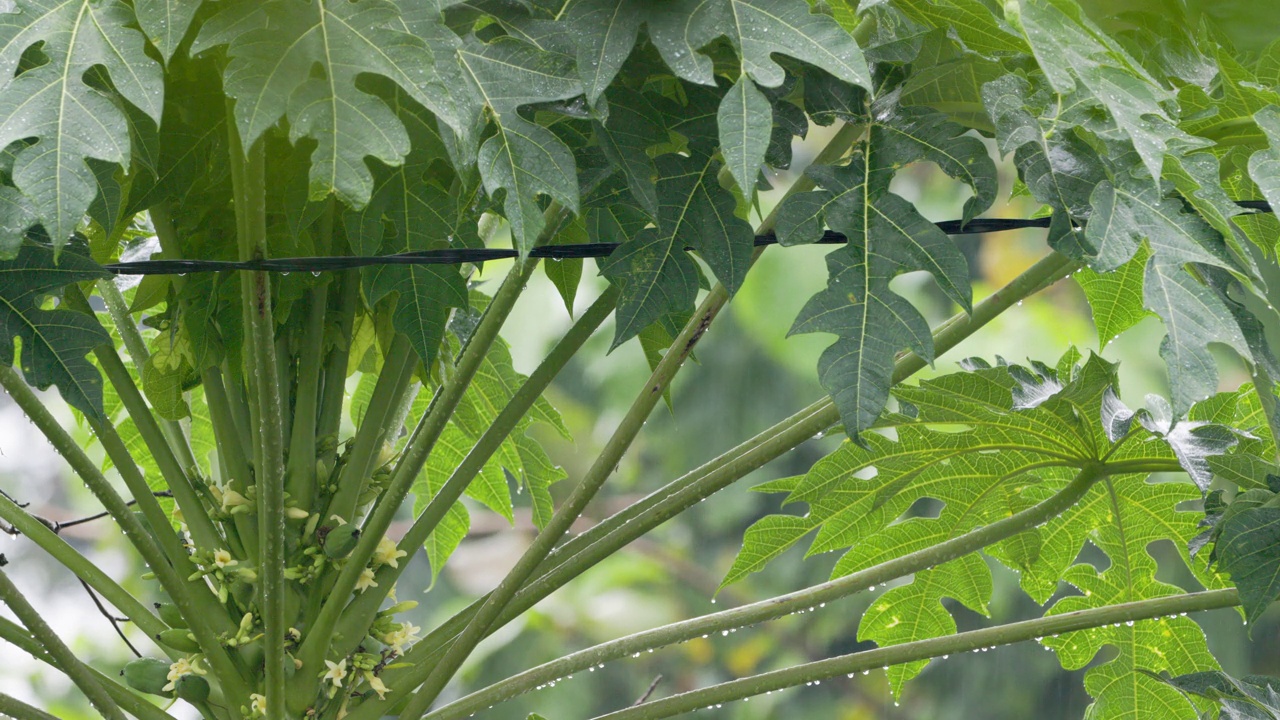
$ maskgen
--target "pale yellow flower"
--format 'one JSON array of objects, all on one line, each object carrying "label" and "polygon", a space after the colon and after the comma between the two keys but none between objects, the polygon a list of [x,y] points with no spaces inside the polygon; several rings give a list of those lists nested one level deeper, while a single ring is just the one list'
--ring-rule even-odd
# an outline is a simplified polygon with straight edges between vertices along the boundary
[{"label": "pale yellow flower", "polygon": [[238,564],[238,561],[233,558],[229,551],[222,549],[220,549],[215,551],[213,556],[215,565],[219,568],[226,568]]},{"label": "pale yellow flower", "polygon": [[389,565],[394,568],[398,568],[398,559],[407,555],[405,551],[399,550],[394,542],[384,536],[379,542],[375,550],[372,561],[374,566]]},{"label": "pale yellow flower", "polygon": [[380,699],[385,699],[385,695],[389,690],[382,680],[371,672],[365,671],[365,678],[370,686],[378,695]]},{"label": "pale yellow flower", "polygon": [[379,585],[375,581],[375,574],[372,568],[366,567],[362,572],[355,585],[356,592],[362,592],[371,587],[376,587]]},{"label": "pale yellow flower", "polygon": [[167,675],[168,683],[161,689],[164,691],[170,691],[174,690],[177,680],[185,675],[192,674],[202,675],[207,674],[187,657],[182,657],[170,665]]},{"label": "pale yellow flower", "polygon": [[228,489],[222,492],[220,502],[221,508],[223,512],[229,512],[233,507],[249,505],[249,500],[243,495],[233,489]]},{"label": "pale yellow flower", "polygon": [[266,712],[266,700],[265,696],[257,693],[250,693],[250,699],[251,703],[250,705],[251,713],[255,716],[265,716]]},{"label": "pale yellow flower", "polygon": [[403,622],[398,629],[384,636],[383,641],[394,650],[398,654],[403,654],[405,645],[419,640],[421,638],[416,634],[422,629],[409,622]]},{"label": "pale yellow flower", "polygon": [[323,675],[323,679],[331,682],[336,687],[342,687],[342,680],[347,676],[346,663],[346,659],[344,658],[336,663],[329,660],[324,660],[329,670]]}]

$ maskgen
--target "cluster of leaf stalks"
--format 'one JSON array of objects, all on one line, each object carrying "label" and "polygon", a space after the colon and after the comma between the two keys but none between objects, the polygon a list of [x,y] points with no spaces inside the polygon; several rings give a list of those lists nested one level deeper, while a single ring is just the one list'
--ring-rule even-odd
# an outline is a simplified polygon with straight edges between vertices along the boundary
[{"label": "cluster of leaf stalks", "polygon": [[[1113,644],[1117,657],[1091,668],[1086,682],[1104,718],[1158,706],[1191,718],[1186,692],[1254,703],[1258,683],[1202,674],[1167,683],[1158,675],[1216,671],[1203,634],[1185,613],[1241,605],[1255,618],[1280,592],[1269,580],[1280,561],[1264,534],[1280,522],[1268,281],[1275,275],[1274,218],[1244,214],[1234,200],[1280,199],[1280,112],[1262,106],[1280,97],[1280,44],[1245,67],[1218,41],[1201,49],[1162,25],[1102,31],[1070,0],[901,2],[868,4],[742,1],[691,2],[445,3],[433,10],[379,0],[85,3],[74,17],[25,1],[0,26],[3,138],[0,257],[0,384],[84,483],[145,564],[157,603],[126,590],[20,503],[0,492],[0,519],[55,559],[148,638],[144,653],[112,677],[74,655],[0,569],[0,599],[19,621],[0,620],[0,637],[68,676],[103,717],[171,718],[160,698],[189,702],[206,720],[459,718],[608,661],[770,621],[881,587],[856,632],[878,649],[772,671],[620,709],[604,717],[655,719],[884,666],[895,694],[934,657],[1036,639],[1076,669]],[[589,647],[448,701],[446,692],[481,642],[598,563],[750,473],[839,424],[852,439],[804,475],[763,485],[810,511],[767,516],[749,530],[725,585],[747,576],[812,534],[811,553],[845,550],[829,582]],[[607,483],[684,365],[762,253],[753,238],[773,234],[782,246],[818,242],[829,228],[850,240],[828,256],[829,284],[806,304],[791,331],[835,334],[819,365],[826,396],[575,536],[568,532]],[[1054,365],[967,362],[964,371],[908,386],[906,380],[1023,300],[1072,275],[1085,288],[1104,339],[1154,312],[1166,323],[1172,403],[1153,396],[1141,410],[1121,402],[1114,364],[1072,350]],[[1000,178],[987,146],[971,130],[995,140],[1050,219],[1047,255],[976,303],[964,254],[889,183],[902,167],[928,161],[970,189],[962,224],[993,206]],[[615,347],[637,336],[652,371],[588,469],[553,500],[550,487],[566,475],[524,431],[535,421],[568,435],[543,393],[609,320]],[[438,575],[479,505],[512,518],[510,477],[526,490],[538,532],[496,587],[434,628],[413,626],[395,587],[421,547]],[[501,332],[538,267],[531,248],[584,241],[621,243],[599,267],[609,282],[527,377],[515,371]],[[238,259],[359,255],[479,246],[507,235],[520,255],[497,284],[493,267],[379,266],[317,275],[238,272],[149,277],[134,287],[115,282],[99,265],[141,245],[160,258]],[[1045,617],[958,634],[944,599],[986,613],[992,573],[981,553],[1015,571]],[[758,206],[767,166],[784,168],[811,125],[833,126],[829,141],[766,215]],[[935,328],[888,283],[908,271],[927,270],[960,312]],[[1147,544],[1171,539],[1204,591],[1188,592],[1158,581]],[[1219,395],[1209,342],[1228,344],[1250,364],[1256,383]],[[73,107],[93,107],[114,147],[88,147],[82,118],[44,103],[40,82]],[[83,445],[31,387],[56,386],[92,435]],[[573,310],[582,262],[541,268]],[[79,126],[75,137],[9,110],[12,99]],[[1159,31],[1167,42],[1156,74],[1128,53]],[[0,712],[27,719],[51,716],[0,692]],[[938,518],[913,517],[912,504],[928,497],[946,505]],[[1087,542],[1111,559],[1105,570],[1075,560]],[[1198,82],[1210,64],[1243,99]],[[413,519],[399,538],[387,534],[406,514]]]}]

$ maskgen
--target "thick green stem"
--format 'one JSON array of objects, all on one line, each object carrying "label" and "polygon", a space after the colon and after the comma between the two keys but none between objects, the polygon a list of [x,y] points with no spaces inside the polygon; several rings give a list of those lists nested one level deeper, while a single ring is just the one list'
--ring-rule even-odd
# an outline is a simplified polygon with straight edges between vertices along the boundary
[{"label": "thick green stem", "polygon": [[222,538],[215,527],[191,478],[171,449],[165,437],[123,362],[113,348],[103,346],[95,350],[95,355],[108,381],[112,384],[134,423],[147,449],[151,454],[182,512],[194,543],[199,547],[212,550],[222,546]]},{"label": "thick green stem", "polygon": [[321,398],[317,431],[318,437],[332,439],[330,445],[320,456],[331,468],[336,455],[336,440],[340,427],[352,333],[356,308],[359,304],[360,275],[358,270],[347,270],[341,274],[337,305],[333,313],[337,318],[338,340],[326,358],[324,372],[324,390]]},{"label": "thick green stem", "polygon": [[[0,598],[52,658],[58,663],[59,667],[87,697],[93,706],[108,720],[126,720],[123,712],[98,681],[53,631],[39,614],[28,602],[4,571],[0,569]],[[0,567],[4,564],[0,559]]]},{"label": "thick green stem", "polygon": [[400,400],[399,390],[407,385],[405,374],[411,375],[418,359],[407,336],[398,333],[389,348],[365,413],[349,450],[344,459],[344,464],[337,482],[337,488],[325,513],[325,518],[334,514],[353,520],[357,500],[378,456],[388,431],[387,424]]},{"label": "thick green stem", "polygon": [[[154,573],[167,593],[185,616],[193,618],[193,629],[206,651],[221,652],[215,636],[220,627],[205,618],[212,611],[218,615],[222,614],[216,599],[197,581],[186,580],[194,568],[128,451],[110,424],[91,419],[92,426],[100,438],[154,530],[148,531],[102,473],[61,426],[31,389],[17,377],[16,371],[0,367],[0,384],[100,501]],[[156,538],[166,538],[167,554]],[[147,631],[153,635],[165,626]],[[148,611],[142,618],[151,617]]]},{"label": "thick green stem", "polygon": [[1131,623],[1186,613],[1233,607],[1239,604],[1238,592],[1233,588],[1168,596],[1067,613],[850,654],[753,676],[658,700],[600,716],[594,720],[657,720],[814,681],[964,652],[1039,639],[1044,637],[1122,623]]},{"label": "thick green stem", "polygon": [[[284,645],[287,631],[286,602],[289,590],[283,577],[286,564],[285,532],[283,411],[275,345],[270,273],[260,271],[242,273],[242,305],[249,351],[244,355],[245,373],[253,392],[252,409],[257,422],[251,429],[255,441],[255,484],[257,492],[259,561],[258,566],[258,598],[264,626],[264,692],[268,717],[285,719],[286,654]],[[240,172],[232,172],[238,229],[240,260],[263,259],[269,255],[266,227],[265,141],[260,139],[247,149],[242,147],[234,122],[228,122],[231,163]],[[227,701],[233,705],[242,699],[232,696]]]},{"label": "thick green stem", "polygon": [[722,286],[716,286],[694,316],[701,319],[698,323],[688,323],[674,341],[672,347],[657,365],[648,381],[590,469],[517,562],[487,599],[439,662],[435,664],[421,687],[402,712],[402,717],[417,718],[424,714],[475,647],[486,635],[505,607],[569,529],[603,485],[634,440],[666,388],[727,298],[727,293]]},{"label": "thick green stem", "polygon": [[610,660],[719,632],[725,632],[749,625],[782,617],[930,568],[971,553],[1047,521],[1073,506],[1105,472],[1103,466],[1095,464],[1085,468],[1065,487],[1049,499],[1023,511],[941,543],[819,585],[729,610],[635,634],[569,655],[524,672],[435,711],[426,717],[436,719],[465,717],[479,709],[522,693],[542,684]]},{"label": "thick green stem", "polygon": [[300,353],[296,395],[294,405],[289,457],[286,473],[286,489],[295,504],[309,510],[307,504],[313,496],[315,489],[316,433],[321,374],[325,316],[327,308],[328,282],[310,291],[307,321]]},{"label": "thick green stem", "polygon": [[[240,440],[240,434],[233,416],[232,406],[223,382],[221,371],[216,367],[210,367],[201,372],[201,377],[225,482],[229,486],[233,481],[240,492],[250,485],[253,475],[250,464]],[[260,558],[256,528],[252,518],[242,514],[232,515],[231,526],[240,542],[245,558]]]},{"label": "thick green stem", "polygon": [[59,720],[59,718],[3,693],[0,693],[0,716],[11,717],[17,720]]},{"label": "thick green stem", "polygon": [[152,611],[125,590],[97,566],[78,552],[43,523],[29,514],[4,495],[0,493],[0,518],[12,526],[55,559],[60,564],[89,585],[151,637],[169,628]]},{"label": "thick green stem", "polygon": [[[519,262],[511,269],[491,301],[463,351],[453,372],[435,395],[393,473],[387,487],[363,525],[360,540],[348,558],[313,625],[309,629],[298,654],[304,665],[295,676],[305,683],[307,674],[315,674],[322,666],[326,651],[334,641],[333,632],[360,575],[371,559],[379,542],[387,530],[466,390],[536,266],[537,260],[528,259]],[[300,685],[294,696],[301,702],[307,697],[306,687]]]},{"label": "thick green stem", "polygon": [[[118,705],[126,712],[142,720],[175,720],[172,716],[152,704],[113,679],[89,666],[89,671]],[[45,650],[41,645],[26,629],[16,623],[0,617],[0,638],[10,643],[29,654],[34,658],[60,671],[60,666]],[[7,712],[0,708],[0,715]]]},{"label": "thick green stem", "polygon": [[[561,340],[516,392],[419,516],[398,544],[399,549],[411,554],[425,543],[438,524],[553,380],[594,332],[613,311],[618,293],[612,285],[583,313]],[[404,563],[399,567],[383,566],[376,575],[377,587],[366,591],[349,605],[339,626],[339,635],[351,638],[362,628],[368,627],[382,602],[408,564]]]}]

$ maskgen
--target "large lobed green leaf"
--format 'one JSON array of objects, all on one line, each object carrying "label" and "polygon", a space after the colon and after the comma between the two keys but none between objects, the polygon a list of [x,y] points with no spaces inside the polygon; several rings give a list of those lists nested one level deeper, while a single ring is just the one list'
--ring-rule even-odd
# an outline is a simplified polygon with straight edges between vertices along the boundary
[{"label": "large lobed green leaf", "polygon": [[[921,216],[909,202],[887,190],[894,173],[905,164],[925,160],[937,163],[945,172],[971,186],[976,194],[965,203],[964,216],[970,220],[995,201],[995,167],[980,140],[962,135],[963,129],[938,113],[896,106],[892,95],[872,106],[869,133],[847,166],[811,167],[807,172],[822,189],[790,196],[779,208],[777,235],[784,245],[818,241],[826,226],[849,237],[848,245],[828,255],[829,286],[809,300],[791,329],[791,333],[828,332],[840,337],[820,358],[820,380],[833,398],[850,435],[855,438],[875,421],[887,402],[895,354],[905,347],[932,361],[932,339],[926,321],[912,305],[889,289],[890,279],[903,272],[924,269],[932,274],[944,292],[964,309],[971,305],[967,261],[948,237]],[[841,99],[849,93],[836,86],[833,93],[811,103],[810,112],[820,102],[837,115],[861,111],[855,99]]]},{"label": "large lobed green leaf", "polygon": [[102,376],[85,354],[110,339],[95,317],[61,308],[47,310],[44,299],[67,284],[98,279],[109,276],[102,268],[74,248],[65,250],[55,263],[53,249],[33,244],[23,245],[14,260],[0,261],[0,364],[11,367],[15,360],[15,338],[21,341],[21,366],[27,383],[42,389],[55,385],[68,403],[88,416],[104,418]]},{"label": "large lobed green leaf", "polygon": [[[968,362],[970,370],[895,389],[894,394],[914,415],[895,415],[885,421],[897,438],[870,431],[863,435],[865,447],[847,442],[804,476],[766,483],[757,490],[788,493],[787,502],[805,502],[806,515],[769,515],[748,529],[742,550],[723,583],[731,583],[758,569],[816,529],[808,555],[847,549],[832,572],[837,577],[933,546],[1032,506],[1065,486],[1080,465],[1094,461],[1178,463],[1197,473],[1208,456],[1226,453],[1236,438],[1216,433],[1203,421],[1173,423],[1160,403],[1138,413],[1125,409],[1114,392],[1115,367],[1094,356],[1078,367],[1070,354],[1057,370],[1035,363],[1027,367]],[[989,547],[986,552],[1021,573],[1021,585],[1038,603],[1050,600],[1064,579],[1082,592],[1056,602],[1051,613],[1166,595],[1180,590],[1155,580],[1155,562],[1146,547],[1157,540],[1172,540],[1182,548],[1197,531],[1197,512],[1176,510],[1178,504],[1201,496],[1192,483],[1150,483],[1141,475],[1119,475],[1101,479],[1080,502],[1049,522]],[[1085,679],[1100,717],[1195,717],[1193,706],[1176,693],[1136,672],[1139,668],[1180,673],[1216,668],[1197,625],[1188,619],[1175,618],[1045,638],[1067,667],[1084,667],[1105,644],[1120,650],[1115,659],[1091,669]],[[858,636],[886,646],[955,633],[955,620],[943,601],[949,598],[984,614],[993,584],[987,564],[977,555],[968,555],[916,574],[910,583],[892,588],[874,600],[860,622]],[[1099,546],[1111,559],[1105,572],[1076,561],[1087,542]],[[922,662],[890,668],[890,682],[895,694],[926,665]],[[925,500],[942,504],[936,515],[917,516],[912,510]],[[1221,586],[1222,576],[1200,572],[1201,581]]]},{"label": "large lobed green leaf", "polygon": [[[0,13],[0,148],[29,138],[37,141],[16,152],[12,173],[17,188],[29,199],[35,215],[59,249],[81,222],[98,192],[98,182],[87,160],[93,159],[128,166],[132,153],[128,117],[116,97],[88,83],[86,75],[95,65],[105,68],[115,91],[154,123],[159,123],[164,95],[161,66],[144,53],[144,36],[135,29],[133,9],[118,0],[67,2],[22,0],[13,12]],[[37,46],[45,61],[15,75],[28,52]]]}]

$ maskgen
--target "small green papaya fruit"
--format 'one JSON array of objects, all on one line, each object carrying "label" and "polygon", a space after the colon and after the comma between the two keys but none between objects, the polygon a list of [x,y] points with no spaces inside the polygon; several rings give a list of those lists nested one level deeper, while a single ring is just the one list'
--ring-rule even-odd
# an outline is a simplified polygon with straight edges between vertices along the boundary
[{"label": "small green papaya fruit", "polygon": [[331,529],[324,537],[324,552],[330,559],[337,559],[344,558],[352,552],[359,540],[360,534],[359,528],[350,522]]},{"label": "small green papaya fruit", "polygon": [[163,631],[156,636],[157,641],[161,644],[172,649],[180,652],[189,653],[199,652],[201,649],[199,645],[192,637],[188,630],[175,628]]},{"label": "small green papaya fruit", "polygon": [[210,694],[210,686],[207,680],[199,675],[190,673],[180,676],[175,682],[175,692],[179,698],[196,705],[206,703]]},{"label": "small green papaya fruit", "polygon": [[141,692],[166,697],[173,697],[173,693],[162,689],[169,683],[167,676],[170,669],[170,662],[155,658],[143,657],[131,661],[124,666],[122,674],[128,686]]}]

